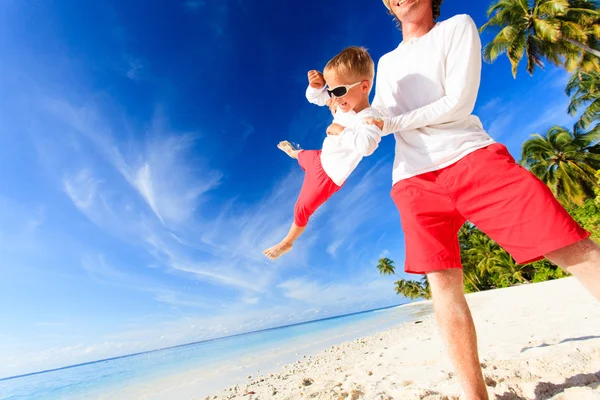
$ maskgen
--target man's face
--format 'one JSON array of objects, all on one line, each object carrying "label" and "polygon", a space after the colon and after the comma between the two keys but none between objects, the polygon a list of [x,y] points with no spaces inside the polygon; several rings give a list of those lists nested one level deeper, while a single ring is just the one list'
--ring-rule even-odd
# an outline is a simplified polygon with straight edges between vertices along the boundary
[{"label": "man's face", "polygon": [[432,0],[387,0],[391,10],[401,21],[410,18],[420,17],[424,14],[431,13],[432,4]]}]

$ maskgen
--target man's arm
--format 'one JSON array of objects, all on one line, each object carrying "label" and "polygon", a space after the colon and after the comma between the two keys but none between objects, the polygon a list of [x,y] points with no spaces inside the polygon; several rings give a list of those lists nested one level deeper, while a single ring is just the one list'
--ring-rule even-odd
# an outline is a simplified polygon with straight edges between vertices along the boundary
[{"label": "man's arm", "polygon": [[[338,136],[339,144],[341,147],[354,150],[363,156],[369,156],[376,150],[381,139],[381,132],[380,128],[362,120],[353,128],[346,128],[343,126],[336,123],[331,124],[327,129],[327,134]],[[367,117],[375,117],[380,116],[375,112],[367,114]]]},{"label": "man's arm", "polygon": [[373,101],[371,106],[379,112],[380,116],[370,116],[364,119],[368,124],[374,125],[378,127],[380,136],[385,136],[390,134],[394,132],[383,132],[383,120],[379,118],[390,116],[384,102],[380,95],[380,87],[382,79],[380,77],[385,74],[385,70],[383,64],[380,59],[378,63],[376,71],[377,71],[377,75],[375,81],[375,93]]},{"label": "man's arm", "polygon": [[362,121],[357,124],[355,128],[346,128],[339,134],[339,142],[341,147],[351,149],[356,151],[363,156],[369,156],[376,150],[381,139],[381,132],[377,126],[368,124]]},{"label": "man's arm", "polygon": [[472,113],[476,100],[480,82],[481,66],[481,41],[475,24],[469,16],[463,15],[455,26],[446,60],[446,95],[430,104],[395,117],[383,118],[384,122],[382,133],[387,134],[399,131],[421,128],[425,126],[445,123],[466,118]]}]

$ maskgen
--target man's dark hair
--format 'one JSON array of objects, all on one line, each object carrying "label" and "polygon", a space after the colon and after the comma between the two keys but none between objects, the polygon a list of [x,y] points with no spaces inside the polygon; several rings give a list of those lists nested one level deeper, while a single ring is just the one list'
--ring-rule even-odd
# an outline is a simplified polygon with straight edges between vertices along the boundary
[{"label": "man's dark hair", "polygon": [[[437,18],[439,18],[441,10],[441,4],[443,0],[432,0],[432,14],[434,22]],[[396,21],[397,25],[400,30],[402,26],[401,22],[391,10],[389,6],[389,2],[394,0],[384,0],[384,1],[388,7],[388,12]]]}]

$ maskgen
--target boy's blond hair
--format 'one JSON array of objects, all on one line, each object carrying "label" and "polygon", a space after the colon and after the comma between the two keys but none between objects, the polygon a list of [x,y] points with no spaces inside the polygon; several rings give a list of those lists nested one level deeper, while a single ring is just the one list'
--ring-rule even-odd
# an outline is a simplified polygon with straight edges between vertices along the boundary
[{"label": "boy's blond hair", "polygon": [[347,76],[348,75],[354,78],[368,80],[373,83],[374,77],[374,63],[366,48],[362,47],[352,46],[346,48],[328,62],[324,70],[332,70],[341,75]]}]

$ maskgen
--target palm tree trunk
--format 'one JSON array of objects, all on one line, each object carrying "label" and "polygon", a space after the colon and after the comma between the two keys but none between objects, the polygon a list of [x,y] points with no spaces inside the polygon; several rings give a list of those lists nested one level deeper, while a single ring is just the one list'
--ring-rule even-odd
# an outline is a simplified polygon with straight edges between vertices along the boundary
[{"label": "palm tree trunk", "polygon": [[582,43],[572,39],[565,38],[564,40],[578,47],[588,53],[594,55],[599,58],[600,58],[600,51],[592,48]]}]

